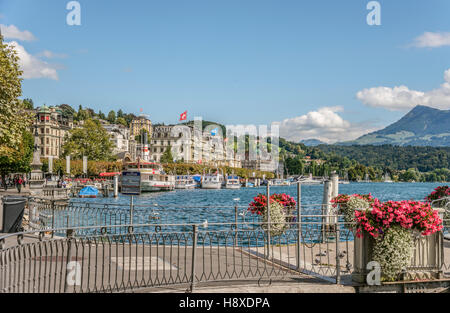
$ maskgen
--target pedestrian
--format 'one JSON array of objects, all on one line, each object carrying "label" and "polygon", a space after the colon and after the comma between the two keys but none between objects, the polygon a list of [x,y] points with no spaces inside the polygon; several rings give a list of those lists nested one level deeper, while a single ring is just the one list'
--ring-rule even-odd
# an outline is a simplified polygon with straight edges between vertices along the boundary
[{"label": "pedestrian", "polygon": [[21,192],[21,188],[22,188],[23,181],[21,177],[17,177],[16,180],[16,186],[20,195]]}]

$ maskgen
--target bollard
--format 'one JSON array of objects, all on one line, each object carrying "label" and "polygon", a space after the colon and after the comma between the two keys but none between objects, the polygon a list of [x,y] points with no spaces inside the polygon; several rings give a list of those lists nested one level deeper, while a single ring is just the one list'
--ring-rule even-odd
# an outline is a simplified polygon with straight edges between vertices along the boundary
[{"label": "bollard", "polygon": [[118,176],[116,176],[118,175],[114,176],[114,197],[117,198],[118,196]]}]

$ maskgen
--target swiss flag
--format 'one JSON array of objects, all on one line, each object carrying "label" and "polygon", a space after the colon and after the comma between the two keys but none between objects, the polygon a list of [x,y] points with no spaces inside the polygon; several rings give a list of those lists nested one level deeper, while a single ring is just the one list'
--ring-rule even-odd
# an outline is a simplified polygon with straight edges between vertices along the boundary
[{"label": "swiss flag", "polygon": [[180,115],[180,121],[186,120],[187,118],[187,111],[186,111]]}]

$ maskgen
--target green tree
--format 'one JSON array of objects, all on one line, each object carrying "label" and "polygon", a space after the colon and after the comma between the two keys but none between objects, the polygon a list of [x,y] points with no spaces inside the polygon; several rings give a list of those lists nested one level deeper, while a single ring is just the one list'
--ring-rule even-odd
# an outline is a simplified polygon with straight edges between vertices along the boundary
[{"label": "green tree", "polygon": [[107,119],[110,123],[115,123],[116,119],[116,115],[115,111],[111,110],[108,114]]},{"label": "green tree", "polygon": [[17,170],[20,166],[19,163],[30,161],[28,148],[30,148],[30,134],[26,131],[31,125],[33,118],[31,114],[26,113],[24,102],[18,99],[22,93],[21,87],[22,77],[21,79],[22,72],[19,68],[17,52],[9,45],[3,43],[3,39],[0,35],[0,170],[3,175],[11,171]]},{"label": "green tree", "polygon": [[25,108],[25,109],[29,109],[30,110],[34,109],[34,104],[32,99],[28,98],[23,100],[23,104]]},{"label": "green tree", "polygon": [[107,132],[97,120],[87,119],[81,128],[73,128],[65,139],[65,143],[63,146],[63,156],[70,155],[74,159],[82,159],[83,156],[87,156],[89,160],[98,161],[107,161],[112,160],[112,153],[113,145],[110,140]]},{"label": "green tree", "polygon": [[124,126],[127,126],[127,124],[126,120],[122,117],[118,117],[116,120],[116,124],[120,124]]},{"label": "green tree", "polygon": [[169,146],[164,152],[162,156],[161,157],[161,163],[173,163],[173,158],[171,150],[171,146]]}]

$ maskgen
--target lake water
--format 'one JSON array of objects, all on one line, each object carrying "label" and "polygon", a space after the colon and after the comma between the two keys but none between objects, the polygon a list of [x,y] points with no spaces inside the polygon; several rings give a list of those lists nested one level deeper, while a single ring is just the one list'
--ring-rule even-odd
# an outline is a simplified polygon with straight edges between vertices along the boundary
[{"label": "lake water", "polygon": [[[242,188],[238,190],[207,190],[203,189],[185,190],[177,190],[172,192],[158,193],[147,193],[133,197],[135,209],[133,222],[145,224],[152,220],[152,216],[156,216],[159,224],[201,223],[206,220],[211,223],[235,222],[235,211],[234,207],[237,203],[241,220],[246,218],[246,222],[255,217],[246,210],[252,199],[260,193],[266,193],[266,186],[257,188]],[[444,183],[351,183],[339,185],[339,193],[352,194],[357,193],[366,194],[370,193],[381,201],[394,200],[422,200],[438,186]],[[323,185],[302,186],[302,214],[320,214],[320,206],[323,195]],[[98,207],[98,204],[113,204],[116,210],[129,211],[130,196],[121,195],[117,198],[73,199],[73,201],[92,204]],[[285,187],[277,187],[271,186],[270,193],[285,193],[297,198],[297,185]],[[126,217],[122,222],[127,222]]]},{"label": "lake water", "polygon": [[[260,187],[256,188],[242,188],[238,190],[207,190],[203,189],[185,190],[177,190],[172,192],[158,193],[145,193],[139,196],[134,196],[134,203],[138,205],[147,205],[157,203],[161,205],[182,206],[187,205],[208,206],[212,207],[217,206],[234,206],[235,202],[234,199],[240,198],[238,202],[239,206],[247,206],[252,200],[256,196],[260,193],[266,193],[266,187]],[[339,184],[339,194],[352,194],[357,193],[366,194],[371,193],[374,197],[378,198],[382,201],[393,200],[422,200],[438,186],[445,185],[445,183],[352,183],[348,184]],[[319,204],[322,202],[323,190],[323,185],[302,186],[302,204],[306,205],[311,204]],[[130,196],[121,195],[117,198],[77,199],[74,201],[109,203],[120,205],[129,205]],[[292,186],[278,187],[271,186],[270,193],[286,193],[296,198],[297,192],[297,187],[293,184]]]},{"label": "lake water", "polygon": [[[247,211],[248,205],[259,193],[266,193],[266,186],[257,188],[242,188],[238,190],[206,190],[202,189],[186,190],[177,190],[172,192],[158,193],[148,193],[133,197],[134,209],[130,211],[130,196],[121,195],[117,198],[75,199],[71,200],[73,206],[67,210],[55,211],[55,228],[67,227],[68,223],[73,227],[81,226],[134,225],[149,225],[136,227],[134,233],[145,233],[162,232],[166,233],[191,232],[193,226],[185,224],[202,224],[207,220],[209,227],[200,227],[198,231],[228,231],[236,219],[236,213],[239,231],[259,229],[258,225],[253,223],[260,221],[257,216]],[[422,200],[438,186],[445,185],[444,183],[351,183],[339,185],[339,194],[370,193],[381,201],[394,200]],[[321,214],[321,205],[323,194],[323,184],[313,186],[302,186],[302,222],[320,222],[322,217],[307,217],[306,215]],[[320,231],[310,229],[319,227],[318,224],[310,223],[302,228],[305,242],[317,242]],[[270,187],[270,193],[286,193],[297,198],[297,185],[285,187]],[[127,227],[110,228],[107,233],[122,233],[127,232]],[[343,240],[353,239],[352,233],[340,233]],[[98,227],[84,231],[88,234],[98,234]],[[286,243],[295,241],[295,237],[292,232]],[[252,238],[249,243],[256,244]],[[169,225],[167,224],[184,224],[182,225]]]}]

